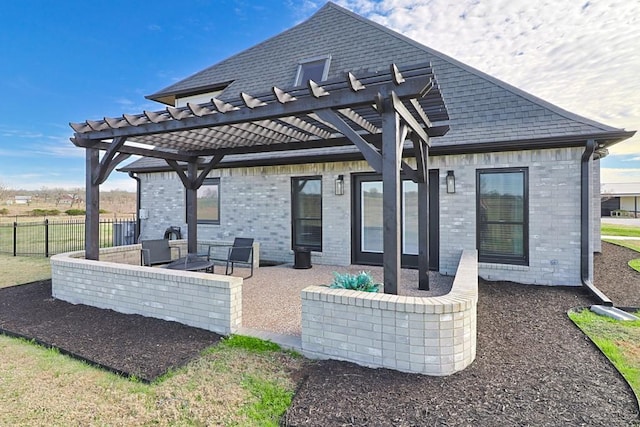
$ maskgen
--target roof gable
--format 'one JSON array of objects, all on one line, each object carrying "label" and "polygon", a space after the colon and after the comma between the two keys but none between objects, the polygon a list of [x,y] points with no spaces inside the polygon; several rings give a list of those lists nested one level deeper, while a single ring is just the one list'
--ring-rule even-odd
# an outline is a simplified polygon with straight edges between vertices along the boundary
[{"label": "roof gable", "polygon": [[240,92],[261,93],[273,86],[288,87],[294,84],[298,63],[302,60],[323,55],[331,55],[329,78],[360,70],[373,71],[385,70],[390,63],[404,65],[431,62],[450,116],[450,132],[435,143],[447,145],[459,145],[600,134],[615,132],[619,134],[620,130],[568,112],[425,46],[400,34],[329,2],[307,20],[257,45],[218,63],[164,89],[148,97],[156,100],[172,93],[192,93],[226,82],[233,81],[220,95],[222,99]]}]

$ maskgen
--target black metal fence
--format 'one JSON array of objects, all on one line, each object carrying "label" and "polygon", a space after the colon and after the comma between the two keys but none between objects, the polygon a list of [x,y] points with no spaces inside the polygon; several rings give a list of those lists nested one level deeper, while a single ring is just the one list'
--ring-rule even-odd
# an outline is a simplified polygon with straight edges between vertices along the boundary
[{"label": "black metal fence", "polygon": [[[0,253],[16,256],[43,256],[47,257],[60,253],[73,251],[84,250],[85,240],[85,219],[81,219],[29,221],[0,224]],[[99,244],[101,248],[137,243],[136,218],[113,218],[100,220],[99,235]]]}]

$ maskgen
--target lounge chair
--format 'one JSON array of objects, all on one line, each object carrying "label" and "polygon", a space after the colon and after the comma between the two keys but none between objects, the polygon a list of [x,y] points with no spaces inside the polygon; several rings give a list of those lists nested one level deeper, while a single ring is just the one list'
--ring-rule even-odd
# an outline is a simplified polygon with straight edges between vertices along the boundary
[{"label": "lounge chair", "polygon": [[[225,275],[233,274],[234,264],[248,265],[250,268],[250,274],[247,278],[252,277],[253,273],[254,256],[253,251],[254,238],[235,238],[233,244],[234,245],[223,244],[215,244],[209,245],[208,252],[208,259],[212,261],[219,261],[226,263]],[[219,246],[224,246],[228,247],[226,256],[222,256],[212,253],[212,248],[221,247]]]},{"label": "lounge chair", "polygon": [[173,260],[172,255],[172,249],[178,249],[178,258],[181,258],[180,248],[178,247],[172,248],[169,244],[169,239],[156,239],[154,240],[145,240],[141,241],[142,248],[141,251],[141,265],[150,266],[169,263]]}]

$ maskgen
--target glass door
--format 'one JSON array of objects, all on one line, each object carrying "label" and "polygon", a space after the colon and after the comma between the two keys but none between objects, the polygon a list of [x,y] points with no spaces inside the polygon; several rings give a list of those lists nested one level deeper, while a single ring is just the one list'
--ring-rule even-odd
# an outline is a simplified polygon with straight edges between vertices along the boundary
[{"label": "glass door", "polygon": [[[383,245],[383,225],[382,180],[380,174],[359,174],[353,176],[354,188],[353,212],[354,216],[352,239],[352,260],[353,264],[382,265]],[[402,266],[407,267],[417,267],[418,243],[418,185],[410,180],[402,180],[401,212],[401,230]],[[430,211],[429,215],[430,239],[430,269],[438,269],[439,260],[438,175],[438,170],[431,170],[430,175]]]}]

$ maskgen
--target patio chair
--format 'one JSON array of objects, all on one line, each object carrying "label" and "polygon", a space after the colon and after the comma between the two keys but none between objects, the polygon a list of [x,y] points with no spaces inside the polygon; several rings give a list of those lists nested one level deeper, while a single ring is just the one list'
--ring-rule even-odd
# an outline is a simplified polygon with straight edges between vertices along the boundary
[{"label": "patio chair", "polygon": [[[142,246],[141,253],[142,258],[141,265],[150,266],[169,263],[173,260],[172,255],[172,248],[169,244],[169,239],[154,239],[150,240],[144,240],[140,242]],[[178,251],[178,258],[181,258],[180,247],[175,247]]]},{"label": "patio chair", "polygon": [[[208,252],[208,259],[211,261],[220,261],[226,263],[225,275],[229,275],[233,273],[234,267],[235,264],[248,265],[250,268],[250,274],[247,278],[253,277],[253,265],[254,261],[253,246],[254,238],[240,238],[236,237],[232,245],[221,245],[217,244],[209,245]],[[226,256],[217,256],[211,252],[212,248],[219,247],[222,246],[229,246]]]}]

